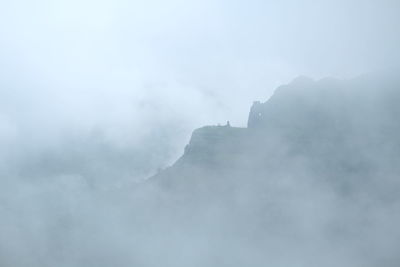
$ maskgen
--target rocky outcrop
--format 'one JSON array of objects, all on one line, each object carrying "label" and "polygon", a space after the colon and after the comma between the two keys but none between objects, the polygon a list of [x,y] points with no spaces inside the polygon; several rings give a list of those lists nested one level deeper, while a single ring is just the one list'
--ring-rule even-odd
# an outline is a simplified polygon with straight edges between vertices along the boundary
[{"label": "rocky outcrop", "polygon": [[[194,131],[183,155],[170,169],[176,170],[184,166],[206,171],[219,170],[245,174],[249,177],[260,176],[271,176],[291,172],[296,168],[307,169],[308,175],[330,177],[340,176],[335,181],[349,181],[348,176],[363,178],[373,175],[392,159],[399,159],[400,153],[394,147],[400,147],[400,124],[398,120],[400,96],[398,84],[392,80],[366,77],[345,81],[326,79],[315,81],[302,77],[289,84],[277,88],[272,97],[264,103],[254,102],[250,110],[247,129],[227,126],[207,126]],[[394,175],[399,169],[393,163],[386,167]],[[383,163],[382,158],[388,159]],[[189,172],[184,176],[190,176]]]},{"label": "rocky outcrop", "polygon": [[[172,221],[171,226],[184,230],[184,241],[189,237],[201,237],[201,249],[207,248],[207,255],[219,255],[223,261],[209,261],[205,266],[221,266],[229,258],[237,256],[228,266],[296,266],[300,265],[309,266],[399,266],[400,259],[394,248],[399,247],[398,231],[400,200],[400,120],[400,82],[392,79],[375,77],[362,77],[354,80],[342,81],[327,79],[315,82],[301,77],[290,84],[278,88],[270,99],[264,103],[255,102],[250,111],[247,129],[224,126],[207,126],[194,131],[182,157],[169,168],[149,179],[147,195],[151,195],[160,221],[164,223],[166,217]],[[250,257],[241,257],[246,250]],[[294,258],[293,262],[288,263],[287,258]]]}]

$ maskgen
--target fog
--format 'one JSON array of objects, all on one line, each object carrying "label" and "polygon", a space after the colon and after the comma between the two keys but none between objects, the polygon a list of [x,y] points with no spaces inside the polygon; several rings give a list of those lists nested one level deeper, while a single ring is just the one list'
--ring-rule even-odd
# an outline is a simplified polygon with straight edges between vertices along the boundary
[{"label": "fog", "polygon": [[[173,0],[127,1],[79,0],[0,1],[0,267],[67,266],[348,266],[398,266],[399,212],[398,157],[397,94],[390,91],[400,85],[396,76],[400,61],[399,2],[394,0],[314,1],[309,0],[259,1],[185,1]],[[250,129],[236,131],[236,127],[246,127],[251,105],[256,100],[264,102],[269,99],[269,104],[261,112],[268,122],[261,134]],[[203,129],[191,135],[194,129],[209,125],[224,125],[229,120],[233,128],[210,128],[212,139],[215,131],[224,141],[203,138]],[[330,88],[339,94],[317,95],[303,88]],[[311,77],[315,83],[304,83],[291,80],[301,75]],[[294,97],[279,86],[287,84],[292,88],[300,88]],[[302,117],[302,110],[323,116]],[[333,119],[335,127],[328,126],[320,121]],[[339,80],[319,80],[326,77],[335,77]]]}]

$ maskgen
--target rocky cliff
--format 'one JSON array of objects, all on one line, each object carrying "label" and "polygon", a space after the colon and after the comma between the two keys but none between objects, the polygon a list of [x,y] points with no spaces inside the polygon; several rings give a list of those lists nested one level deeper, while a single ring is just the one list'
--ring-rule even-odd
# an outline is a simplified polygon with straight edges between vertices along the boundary
[{"label": "rocky cliff", "polygon": [[[233,175],[245,171],[251,176],[257,169],[257,176],[273,176],[274,171],[281,173],[293,169],[286,167],[292,165],[298,167],[302,166],[315,175],[330,176],[341,176],[334,181],[349,180],[344,176],[370,176],[381,167],[395,174],[399,171],[393,161],[398,160],[400,144],[400,124],[398,119],[400,114],[400,94],[398,85],[394,80],[365,77],[346,81],[331,79],[315,81],[301,76],[289,84],[278,88],[270,99],[263,103],[255,101],[250,110],[247,128],[238,128],[226,126],[207,126],[194,131],[184,154],[168,172],[182,168],[203,168],[208,172],[211,167],[219,170],[232,171]],[[381,166],[387,163],[393,163],[386,166]],[[157,177],[165,175],[161,172]]]},{"label": "rocky cliff", "polygon": [[[383,266],[392,267],[400,265],[399,248],[400,193],[400,81],[394,77],[371,76],[348,80],[327,79],[316,81],[301,77],[287,85],[277,88],[273,96],[264,103],[256,102],[251,107],[247,129],[224,126],[207,126],[194,131],[182,157],[173,165],[148,180],[147,187],[152,188],[153,200],[161,222],[167,219],[173,226],[183,230],[184,237],[190,236],[189,246],[197,236],[206,238],[206,249],[205,266],[343,266],[350,267]],[[203,250],[202,245],[194,251]]]}]

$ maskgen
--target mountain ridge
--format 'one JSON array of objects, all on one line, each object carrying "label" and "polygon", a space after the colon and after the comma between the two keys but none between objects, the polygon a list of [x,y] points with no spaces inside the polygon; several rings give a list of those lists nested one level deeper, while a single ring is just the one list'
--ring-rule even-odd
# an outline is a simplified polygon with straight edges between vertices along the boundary
[{"label": "mountain ridge", "polygon": [[[395,133],[400,130],[396,114],[400,114],[400,110],[395,103],[399,96],[398,90],[383,85],[377,88],[367,79],[362,77],[351,80],[342,80],[327,78],[317,81],[303,77],[299,77],[289,84],[277,88],[271,98],[263,103],[255,101],[250,109],[247,129],[227,126],[206,126],[195,130],[183,154],[171,168],[188,164],[192,166],[212,164],[231,165],[232,169],[236,167],[237,162],[246,162],[246,157],[252,157],[251,152],[265,158],[268,153],[275,156],[285,150],[289,150],[293,152],[292,156],[302,156],[306,155],[308,159],[316,160],[323,155],[330,154],[327,160],[340,161],[340,154],[345,154],[346,161],[351,162],[352,158],[362,158],[365,154],[363,150],[372,148],[383,153],[382,148],[400,143]],[[354,168],[357,164],[353,162],[349,168]],[[162,172],[154,176],[159,178]],[[262,147],[270,150],[265,152]],[[257,162],[258,158],[250,161]],[[355,155],[348,157],[348,153]],[[257,164],[263,164],[262,160]],[[256,167],[257,163],[252,166]]]},{"label": "mountain ridge", "polygon": [[[249,118],[254,119],[246,129],[226,126],[206,126],[195,130],[182,156],[174,164],[147,180],[141,191],[154,213],[142,214],[152,225],[159,221],[162,225],[160,235],[167,235],[182,248],[190,247],[192,253],[198,253],[205,266],[264,266],[268,265],[283,266],[373,267],[377,266],[396,267],[400,261],[396,248],[399,244],[400,178],[400,107],[400,85],[399,81],[368,76],[349,80],[328,80],[312,81],[302,78],[277,89],[271,98],[264,103],[256,102],[250,110]],[[177,253],[174,248],[165,248],[173,253]],[[177,236],[170,229],[179,229]],[[203,258],[202,251],[208,256]]]}]

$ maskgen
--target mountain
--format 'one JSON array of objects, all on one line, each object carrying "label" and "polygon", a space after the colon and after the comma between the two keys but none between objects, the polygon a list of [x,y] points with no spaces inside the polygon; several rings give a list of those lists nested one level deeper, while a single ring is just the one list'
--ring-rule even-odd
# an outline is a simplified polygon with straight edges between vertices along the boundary
[{"label": "mountain", "polygon": [[[152,203],[160,221],[174,228],[179,227],[179,235],[191,240],[188,244],[176,242],[176,236],[170,237],[175,247],[195,246],[189,253],[202,254],[201,262],[205,265],[193,265],[182,261],[192,266],[399,266],[400,255],[395,249],[399,247],[400,199],[400,81],[392,76],[378,75],[369,75],[350,80],[323,79],[317,82],[302,76],[276,89],[272,97],[265,102],[254,102],[249,113],[248,126],[244,128],[226,126],[208,126],[195,130],[182,156],[170,167],[160,172],[148,180],[145,187],[153,193]],[[174,255],[175,249],[167,248],[170,253]]]},{"label": "mountain", "polygon": [[195,174],[193,170],[219,176],[219,171],[240,177],[243,172],[249,177],[247,181],[251,180],[254,176],[266,178],[277,175],[298,175],[300,171],[332,182],[341,187],[350,187],[355,190],[360,186],[358,179],[363,179],[363,184],[377,176],[378,171],[386,170],[385,177],[399,174],[400,124],[399,120],[400,112],[400,93],[398,84],[393,82],[377,83],[378,78],[361,77],[357,79],[345,81],[330,79],[316,81],[303,77],[299,77],[289,84],[278,88],[270,99],[263,103],[255,101],[250,109],[247,129],[227,126],[207,126],[194,131],[182,157],[171,167],[151,179],[172,183],[176,180],[184,179],[183,183],[193,182]]}]

